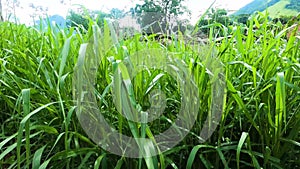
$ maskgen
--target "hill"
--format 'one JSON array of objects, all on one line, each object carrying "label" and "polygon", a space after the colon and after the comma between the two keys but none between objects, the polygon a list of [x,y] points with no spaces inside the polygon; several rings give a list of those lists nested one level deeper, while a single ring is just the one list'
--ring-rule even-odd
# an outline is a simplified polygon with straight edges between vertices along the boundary
[{"label": "hill", "polygon": [[271,18],[275,18],[279,16],[290,16],[297,15],[298,12],[300,12],[300,1],[298,0],[255,0],[243,7],[232,15],[249,14],[251,14],[257,11],[263,12],[267,10],[269,13],[269,15]]},{"label": "hill", "polygon": [[296,16],[298,12],[297,10],[289,9],[285,7],[291,3],[287,0],[283,0],[268,8],[267,11],[269,12],[269,16],[272,18],[275,18],[279,16]]}]

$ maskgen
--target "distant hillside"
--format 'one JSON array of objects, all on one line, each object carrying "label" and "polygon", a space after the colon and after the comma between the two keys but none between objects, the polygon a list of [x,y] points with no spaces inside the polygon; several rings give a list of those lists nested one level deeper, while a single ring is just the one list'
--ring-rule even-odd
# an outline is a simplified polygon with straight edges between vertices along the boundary
[{"label": "distant hillside", "polygon": [[269,12],[269,16],[272,18],[275,18],[279,16],[288,16],[297,15],[298,12],[300,12],[300,0],[255,0],[253,1],[236,12],[232,15],[249,14],[251,14],[257,11],[258,11],[262,12],[267,10]]},{"label": "distant hillside", "polygon": [[298,12],[298,11],[293,9],[289,9],[285,6],[287,6],[291,3],[287,0],[283,0],[268,8],[267,11],[269,12],[269,16],[272,18],[275,18],[281,16],[296,16]]}]

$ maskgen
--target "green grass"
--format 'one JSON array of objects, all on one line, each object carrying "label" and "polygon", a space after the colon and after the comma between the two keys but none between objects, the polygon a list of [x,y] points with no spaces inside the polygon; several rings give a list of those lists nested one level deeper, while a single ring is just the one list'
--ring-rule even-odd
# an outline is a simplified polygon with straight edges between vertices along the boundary
[{"label": "green grass", "polygon": [[283,0],[281,1],[280,1],[274,5],[268,8],[267,11],[269,12],[269,16],[272,18],[278,18],[280,16],[295,16],[299,13],[295,10],[293,10],[285,8],[286,5],[290,3],[290,1],[288,0]]},{"label": "green grass", "polygon": [[[99,26],[91,22],[88,30],[78,30],[74,28],[67,30],[51,30],[41,31],[21,25],[4,22],[0,24],[0,125],[0,168],[142,168],[299,168],[300,144],[300,68],[299,39],[293,37],[286,41],[284,26],[270,22],[264,14],[259,14],[250,18],[248,27],[237,24],[221,31],[229,35],[214,45],[214,32],[218,24],[211,24],[211,41],[209,45],[197,47],[196,45],[183,42],[182,38],[174,39],[168,47],[154,41],[141,42],[139,33],[128,40],[121,40],[115,45],[115,39],[110,37],[111,29],[107,25],[99,36]],[[168,51],[194,75],[195,84],[198,88],[199,106],[197,119],[189,134],[175,147],[157,156],[150,158],[132,159],[115,155],[102,149],[89,138],[81,126],[76,115],[76,106],[73,96],[77,93],[73,89],[74,66],[83,62],[84,57],[94,53],[101,55],[103,58],[96,74],[95,97],[102,114],[120,133],[128,136],[150,138],[168,129],[178,114],[185,93],[181,93],[182,87],[178,80],[162,70],[153,68],[143,69],[134,77],[124,65],[130,63],[129,56],[134,56],[139,60],[135,52],[154,48],[158,51]],[[154,89],[165,93],[166,107],[162,115],[158,119],[146,124],[129,121],[117,112],[122,108],[122,98],[128,99],[135,108],[145,110],[151,106],[151,93]],[[204,142],[200,141],[201,131],[207,116],[211,117],[212,108],[210,104],[213,98],[213,82],[221,77],[226,84],[225,93],[216,101],[223,102],[221,121],[209,139]],[[122,93],[117,87],[123,85],[121,80],[113,80],[113,75],[127,79],[132,78],[131,83],[126,84],[129,90]],[[158,55],[155,64],[166,60],[163,55]],[[211,71],[218,66],[224,70],[223,74]],[[209,62],[211,57],[218,58],[222,63]],[[248,30],[247,37],[242,33],[244,29]],[[94,63],[84,68],[93,68]],[[117,96],[117,101],[113,101],[113,95]],[[80,33],[72,34],[75,30]]]}]

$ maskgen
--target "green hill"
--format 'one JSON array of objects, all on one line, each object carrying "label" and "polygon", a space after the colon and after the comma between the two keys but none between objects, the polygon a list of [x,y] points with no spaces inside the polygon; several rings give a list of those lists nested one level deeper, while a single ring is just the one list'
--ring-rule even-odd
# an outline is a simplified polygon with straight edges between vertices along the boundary
[{"label": "green hill", "polygon": [[269,15],[271,18],[275,18],[279,16],[296,16],[298,12],[297,10],[289,9],[285,7],[290,4],[290,1],[288,0],[283,0],[279,2],[272,6],[267,9],[268,13],[269,11]]},{"label": "green hill", "polygon": [[247,14],[251,14],[257,11],[264,12],[264,11],[268,11],[269,15],[271,18],[275,18],[279,16],[293,16],[298,15],[296,14],[300,12],[300,0],[255,0],[243,7],[241,9],[234,13],[234,15]]}]

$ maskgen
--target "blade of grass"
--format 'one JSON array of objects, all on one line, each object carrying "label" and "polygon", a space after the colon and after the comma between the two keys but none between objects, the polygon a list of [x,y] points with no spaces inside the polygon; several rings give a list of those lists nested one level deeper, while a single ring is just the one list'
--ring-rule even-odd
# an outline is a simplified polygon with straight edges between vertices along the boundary
[{"label": "blade of grass", "polygon": [[244,132],[243,132],[240,139],[238,144],[236,156],[237,164],[237,168],[239,169],[240,167],[240,153],[243,145],[248,135],[248,133]]},{"label": "blade of grass", "polygon": [[47,145],[46,145],[42,147],[35,152],[32,163],[32,169],[38,169],[40,165],[42,157],[43,152]]},{"label": "blade of grass", "polygon": [[102,155],[97,158],[94,164],[94,169],[99,169],[100,167],[101,162],[102,160],[106,155],[104,152]]},{"label": "blade of grass", "polygon": [[[29,113],[24,117],[20,123],[20,125],[17,138],[17,156],[18,168],[21,168],[21,147],[22,143],[23,129],[25,128],[26,131],[25,125],[26,127],[26,124],[30,121],[28,121],[31,117],[32,116],[39,112],[43,109],[46,108],[51,105],[55,104],[57,102],[51,102],[53,103],[49,103],[40,107],[36,109],[30,113]],[[28,95],[27,91],[28,92],[30,91],[26,90],[24,90],[26,96],[26,94]],[[28,139],[26,136],[26,140]],[[27,147],[25,148],[29,148],[31,147]],[[29,99],[28,97],[26,98]],[[27,101],[26,99],[25,102]],[[26,109],[28,109],[27,107]]]}]

